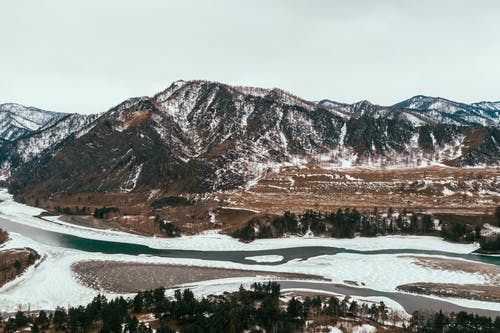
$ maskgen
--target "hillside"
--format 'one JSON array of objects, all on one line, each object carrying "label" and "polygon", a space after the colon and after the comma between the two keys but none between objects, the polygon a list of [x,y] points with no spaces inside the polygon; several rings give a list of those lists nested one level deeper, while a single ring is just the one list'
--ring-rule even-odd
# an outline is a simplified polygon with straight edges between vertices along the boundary
[{"label": "hillside", "polygon": [[500,127],[500,102],[482,102],[470,104],[461,103],[438,97],[433,97],[418,95],[394,105],[392,107],[412,110],[417,112],[426,116],[430,116],[439,121],[445,123],[461,125],[489,126]]},{"label": "hillside", "polygon": [[52,121],[39,130],[35,130],[21,137],[11,141],[3,141],[0,145],[0,174],[4,179],[9,177],[12,171],[22,167],[27,163],[40,157],[45,153],[49,156],[53,154],[69,140],[76,136],[81,135],[92,126],[93,121],[97,119],[98,115],[67,114]]},{"label": "hillside", "polygon": [[[305,101],[282,90],[238,87],[207,81],[179,81],[155,96],[130,99],[113,108],[98,118],[71,116],[80,123],[62,136],[47,135],[48,131],[41,131],[38,135],[51,138],[44,147],[48,149],[33,159],[26,158],[25,149],[16,148],[21,161],[15,170],[10,188],[19,199],[31,195],[41,198],[91,192],[148,192],[156,188],[165,193],[202,193],[237,188],[249,184],[270,170],[278,171],[282,166],[305,165],[325,168],[362,166],[377,167],[414,167],[437,164],[455,166],[498,165],[500,153],[500,130],[494,127],[460,126],[454,124],[404,121],[409,118],[407,111],[375,106],[366,102],[350,107]],[[61,121],[53,127],[60,128]]]},{"label": "hillside", "polygon": [[32,107],[28,107],[13,103],[6,103],[4,104],[0,104],[0,139],[7,141],[11,141],[44,127],[64,116],[67,114],[48,111]]},{"label": "hillside", "polygon": [[[37,252],[29,248],[19,248],[3,250],[0,246],[0,287],[6,283],[14,279],[21,274],[40,257]],[[9,238],[8,233],[0,229],[0,245],[6,242]]]}]

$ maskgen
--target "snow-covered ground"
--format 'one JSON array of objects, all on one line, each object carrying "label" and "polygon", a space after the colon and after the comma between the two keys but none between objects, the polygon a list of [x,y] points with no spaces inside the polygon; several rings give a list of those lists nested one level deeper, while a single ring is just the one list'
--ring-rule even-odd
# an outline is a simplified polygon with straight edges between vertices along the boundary
[{"label": "snow-covered ground", "polygon": [[[16,233],[11,233],[11,239],[3,248],[11,248],[27,246],[32,247],[44,257],[36,267],[32,267],[19,278],[0,288],[0,311],[13,311],[20,306],[25,309],[52,309],[59,305],[87,304],[98,292],[79,283],[71,271],[71,264],[83,260],[114,260],[130,262],[176,264],[281,272],[292,272],[322,275],[338,283],[348,280],[363,282],[366,287],[379,290],[393,291],[398,284],[425,281],[467,283],[485,283],[485,278],[476,274],[433,270],[412,264],[411,259],[401,258],[396,255],[371,255],[368,259],[365,255],[355,254],[343,254],[315,257],[304,261],[294,260],[278,266],[256,265],[247,265],[230,262],[212,261],[197,259],[171,258],[112,254],[91,253],[44,245]],[[241,284],[247,287],[256,280],[268,280],[270,277],[262,276],[257,278],[239,278],[215,280],[190,284],[196,293],[204,295],[226,291],[237,290]],[[465,306],[500,310],[500,304],[462,300],[457,300],[455,303]],[[104,293],[109,297],[115,297],[119,294]]]},{"label": "snow-covered ground", "polygon": [[279,262],[283,261],[284,257],[280,255],[265,255],[261,256],[257,256],[245,257],[246,260],[249,260],[257,262],[266,263],[275,262]]},{"label": "snow-covered ground", "polygon": [[488,237],[492,237],[496,235],[500,235],[500,227],[495,226],[488,224],[484,224],[484,230],[482,230],[481,235],[484,236]]},{"label": "snow-covered ground", "polygon": [[342,283],[346,280],[359,282],[359,284],[364,283],[364,287],[382,291],[394,291],[397,286],[409,283],[426,281],[438,283],[467,283],[476,284],[489,283],[488,279],[479,274],[472,274],[463,272],[429,269],[422,267],[413,263],[413,259],[409,258],[403,258],[396,254],[365,255],[344,253],[333,255],[326,255],[314,257],[304,260],[293,260],[280,266],[288,268],[288,271],[297,272],[307,272],[311,274],[324,276],[331,279],[337,283]]},{"label": "snow-covered ground", "polygon": [[[229,263],[196,259],[186,259],[112,254],[92,253],[41,244],[17,233],[9,233],[10,240],[0,248],[7,249],[29,246],[38,252],[42,258],[17,279],[6,284],[0,290],[0,312],[12,312],[20,308],[24,310],[31,309],[53,309],[57,306],[71,306],[89,303],[99,292],[111,298],[119,296],[132,296],[128,294],[107,293],[89,288],[79,283],[71,269],[72,264],[86,260],[111,260],[127,262],[190,265],[209,267],[222,267],[246,269],[255,269],[270,270],[271,267],[249,266],[233,263]],[[242,278],[216,280],[212,283],[205,282],[204,286],[213,286],[205,289],[212,293],[221,293],[227,286],[230,291],[228,284],[233,285],[236,291],[241,283],[249,285],[258,280],[269,280],[268,276],[246,279]]]},{"label": "snow-covered ground", "polygon": [[[0,288],[0,311],[14,311],[19,308],[28,309],[52,309],[60,305],[64,306],[88,303],[98,292],[79,283],[71,271],[71,264],[84,260],[114,260],[132,262],[191,265],[267,271],[272,272],[290,272],[321,275],[337,283],[344,283],[344,280],[356,281],[368,288],[384,291],[394,291],[397,285],[408,283],[425,281],[455,283],[488,283],[487,277],[476,274],[437,270],[414,264],[413,259],[400,257],[400,254],[387,254],[369,255],[346,253],[313,257],[306,260],[297,259],[278,265],[266,265],[266,262],[273,262],[284,259],[280,256],[266,256],[246,257],[250,260],[255,260],[259,264],[249,265],[224,261],[215,261],[198,259],[92,253],[43,244],[11,231],[9,240],[1,249],[30,246],[43,257],[37,265],[30,267],[22,276]],[[22,224],[35,225],[39,228],[99,239],[143,244],[158,247],[177,249],[236,250],[254,250],[306,246],[333,246],[364,250],[383,249],[440,249],[445,251],[463,253],[469,252],[472,247],[467,245],[451,244],[434,237],[402,237],[357,238],[352,240],[337,240],[318,238],[308,238],[276,239],[259,241],[249,244],[241,243],[231,238],[213,232],[191,237],[182,237],[178,239],[161,239],[142,237],[114,231],[95,230],[41,220],[32,216],[41,213],[40,209],[35,208],[13,202],[7,192],[1,191],[0,217]],[[199,294],[216,293],[238,289],[241,283],[248,287],[255,280],[267,280],[266,275],[255,278],[243,278],[214,280],[189,285]],[[493,303],[462,300],[450,300],[460,305],[500,311],[500,303]],[[104,293],[109,297],[119,296],[116,294]]]},{"label": "snow-covered ground", "polygon": [[374,333],[377,331],[376,327],[373,326],[368,324],[364,324],[362,325],[354,326],[353,333]]},{"label": "snow-covered ground", "polygon": [[397,235],[373,238],[358,237],[351,239],[339,239],[323,237],[291,237],[275,239],[261,239],[248,243],[241,242],[229,236],[221,234],[215,230],[204,232],[197,235],[174,238],[161,238],[140,236],[118,231],[94,229],[75,225],[61,221],[56,217],[45,217],[51,221],[32,217],[41,213],[42,209],[32,207],[15,202],[5,189],[0,189],[0,216],[15,222],[32,226],[42,229],[92,239],[139,244],[159,249],[172,249],[214,251],[251,251],[312,246],[337,247],[358,250],[408,249],[427,250],[438,250],[455,253],[469,253],[479,248],[477,244],[459,244],[447,242],[438,237],[428,236],[407,236]]}]

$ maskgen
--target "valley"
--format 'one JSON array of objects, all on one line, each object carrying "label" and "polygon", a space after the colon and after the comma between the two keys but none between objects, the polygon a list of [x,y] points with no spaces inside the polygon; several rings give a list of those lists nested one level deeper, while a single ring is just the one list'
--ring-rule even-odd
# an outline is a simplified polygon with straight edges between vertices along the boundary
[{"label": "valley", "polygon": [[[376,207],[384,211],[391,207],[400,210],[405,209],[413,211],[470,215],[479,216],[477,221],[481,223],[481,216],[492,215],[498,205],[499,195],[500,170],[496,168],[454,168],[434,166],[435,167],[381,169],[369,168],[329,169],[288,167],[276,172],[268,172],[252,186],[245,190],[217,194],[218,199],[242,208],[261,211],[282,212],[288,210],[299,212],[311,209],[330,211],[340,208],[355,208],[361,211],[371,210]],[[272,200],[278,196],[280,200]]]},{"label": "valley", "polygon": [[394,0],[324,1],[216,1],[28,0],[0,2],[0,38],[3,47],[0,53],[0,333],[500,333],[500,38],[500,1],[398,1]]}]

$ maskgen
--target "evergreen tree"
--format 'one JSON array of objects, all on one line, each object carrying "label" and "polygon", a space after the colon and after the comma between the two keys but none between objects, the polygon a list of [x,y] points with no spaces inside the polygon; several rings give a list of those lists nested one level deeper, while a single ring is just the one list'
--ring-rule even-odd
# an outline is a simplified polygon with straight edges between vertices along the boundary
[{"label": "evergreen tree", "polygon": [[67,314],[65,309],[61,307],[56,307],[55,312],[54,310],[53,318],[52,320],[56,329],[60,330],[64,329],[64,326],[66,322],[67,318]]},{"label": "evergreen tree", "polygon": [[359,311],[359,307],[358,303],[354,300],[350,304],[348,312],[353,316],[357,316]]},{"label": "evergreen tree", "polygon": [[21,311],[17,311],[15,315],[15,324],[17,328],[20,328],[26,326],[28,323],[28,317]]},{"label": "evergreen tree", "polygon": [[432,220],[431,216],[426,214],[427,215],[424,215],[422,220],[423,224],[423,230],[426,234],[427,233],[433,230],[434,226],[434,224]]},{"label": "evergreen tree", "polygon": [[388,318],[388,310],[384,302],[382,300],[379,304],[378,310],[379,314],[379,317],[383,324]]}]

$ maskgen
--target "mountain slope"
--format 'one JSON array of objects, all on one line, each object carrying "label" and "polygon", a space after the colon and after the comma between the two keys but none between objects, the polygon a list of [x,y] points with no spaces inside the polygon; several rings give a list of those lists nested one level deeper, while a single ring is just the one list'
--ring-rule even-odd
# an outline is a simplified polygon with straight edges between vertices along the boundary
[{"label": "mountain slope", "polygon": [[470,104],[472,105],[472,106],[488,110],[496,111],[500,110],[500,101],[494,102],[487,101],[484,101],[480,102]]},{"label": "mountain slope", "polygon": [[32,107],[27,107],[22,105],[11,103],[7,103],[3,104],[0,104],[0,138],[7,141],[11,141],[41,128],[60,118],[65,116],[67,114],[47,111]]},{"label": "mountain slope", "polygon": [[41,128],[25,135],[15,140],[0,142],[0,174],[5,178],[12,172],[30,162],[38,158],[45,153],[51,156],[54,154],[71,139],[83,134],[87,130],[91,128],[92,124],[100,115],[66,114],[51,121]]},{"label": "mountain slope", "polygon": [[367,116],[375,118],[383,117],[402,121],[416,126],[440,124],[451,124],[461,126],[487,126],[500,127],[500,102],[481,102],[470,104],[466,104],[452,101],[442,98],[419,95],[390,106],[381,106],[372,104],[367,101],[362,101],[352,104],[346,104],[328,100],[323,100],[317,103],[320,105],[330,107],[347,113],[354,117]]},{"label": "mountain slope", "polygon": [[438,122],[460,125],[492,126],[496,127],[500,127],[500,103],[490,102],[483,102],[471,104],[467,104],[451,101],[443,98],[418,95],[392,106],[395,108],[416,110],[421,113],[435,118]]},{"label": "mountain slope", "polygon": [[[265,89],[233,86],[207,81],[178,81],[162,92],[150,98],[146,97],[130,99],[110,110],[96,120],[80,135],[73,135],[55,149],[48,149],[37,158],[24,163],[15,171],[11,188],[18,198],[30,196],[44,197],[69,195],[82,192],[150,192],[153,188],[169,194],[199,193],[236,188],[245,185],[271,170],[288,165],[305,165],[325,167],[356,166],[417,166],[438,163],[459,166],[485,164],[498,165],[500,153],[500,130],[493,128],[427,123],[423,120],[417,124],[413,121],[400,121],[406,116],[419,114],[412,111],[395,111],[389,108],[373,107],[378,113],[360,111],[371,109],[368,104],[349,107],[309,102],[278,89]],[[352,116],[353,110],[358,110],[356,116]]]},{"label": "mountain slope", "polygon": [[342,111],[350,117],[358,118],[363,116],[373,118],[383,118],[390,119],[402,122],[412,126],[432,125],[440,123],[440,122],[433,118],[414,110],[400,109],[392,107],[381,106],[373,104],[365,100],[352,104],[345,104],[336,102],[329,100],[322,100],[317,104],[327,107]]}]

